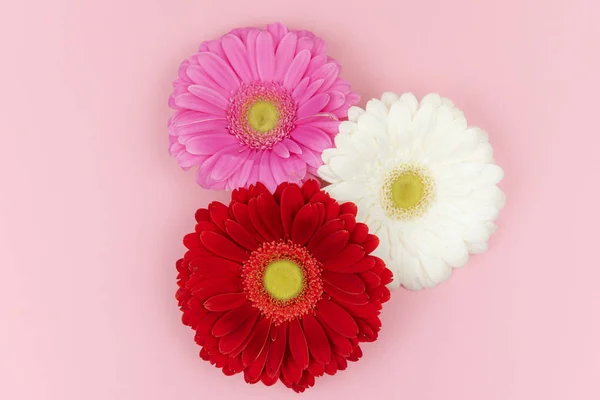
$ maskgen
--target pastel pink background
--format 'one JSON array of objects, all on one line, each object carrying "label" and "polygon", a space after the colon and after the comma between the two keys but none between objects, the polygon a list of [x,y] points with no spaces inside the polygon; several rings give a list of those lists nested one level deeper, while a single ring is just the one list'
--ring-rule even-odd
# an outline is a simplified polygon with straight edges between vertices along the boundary
[{"label": "pastel pink background", "polygon": [[555,400],[600,399],[600,297],[598,155],[600,8],[595,0],[431,0],[305,1],[259,0],[5,0],[0,6],[1,92],[0,205],[0,398],[8,400],[205,399],[299,399],[280,384],[272,388],[245,385],[241,376],[229,378],[198,358],[192,332],[181,325],[175,301],[175,260],[184,252],[179,238],[193,227],[193,211],[214,199],[227,200],[227,193],[210,193],[195,186],[193,173],[182,173],[167,152],[167,98],[180,61],[196,49],[201,40],[212,38],[240,25],[260,25],[279,19],[295,28],[310,28],[328,41],[330,53],[344,65],[343,75],[366,100],[386,90],[412,91],[421,96],[433,90],[452,98],[465,112],[470,123],[486,128],[507,176],[502,185],[509,199],[488,253],[474,258],[444,285],[422,292],[397,291],[382,313],[384,328],[377,343],[364,345],[364,358],[333,378],[319,379],[302,399],[350,399]]}]

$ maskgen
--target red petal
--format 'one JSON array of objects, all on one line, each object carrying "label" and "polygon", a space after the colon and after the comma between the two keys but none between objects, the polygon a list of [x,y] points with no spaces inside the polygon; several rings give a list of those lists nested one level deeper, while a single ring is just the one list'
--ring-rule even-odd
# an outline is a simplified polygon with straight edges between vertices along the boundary
[{"label": "red petal", "polygon": [[316,259],[320,261],[325,261],[332,258],[337,257],[341,250],[345,248],[348,242],[349,238],[349,231],[342,230],[333,233],[321,242],[311,247],[309,243],[308,249]]},{"label": "red petal", "polygon": [[257,359],[250,365],[244,370],[244,378],[247,383],[256,383],[259,381],[264,368],[267,357],[268,351],[268,346],[265,346],[262,350]]},{"label": "red petal", "polygon": [[320,187],[319,183],[315,180],[310,180],[306,181],[303,185],[302,190],[304,197],[305,201],[307,201],[315,195],[316,193],[320,191]]},{"label": "red petal", "polygon": [[247,301],[247,297],[245,293],[241,292],[239,293],[229,293],[221,294],[214,296],[210,298],[204,302],[204,307],[209,311],[218,312],[223,311],[227,311],[240,306]]},{"label": "red petal", "polygon": [[381,281],[380,276],[371,271],[368,271],[360,273],[361,278],[369,289],[375,288],[381,284]]},{"label": "red petal", "polygon": [[213,253],[224,258],[235,261],[243,262],[248,259],[248,254],[230,240],[219,234],[213,232],[205,231],[200,234],[200,238],[205,247]]},{"label": "red petal", "polygon": [[335,375],[335,372],[336,374],[338,369],[337,367],[337,363],[333,357],[331,361],[329,364],[325,365],[325,373],[327,373],[329,375]]},{"label": "red petal", "polygon": [[361,348],[358,346],[357,345],[354,349],[353,353],[348,357],[348,360],[353,361],[357,361],[361,358],[363,354]]},{"label": "red petal", "polygon": [[374,257],[370,256],[366,256],[356,263],[347,267],[343,269],[338,270],[337,272],[348,273],[357,273],[372,270],[376,262]]},{"label": "red petal", "polygon": [[207,221],[201,221],[196,224],[195,229],[196,233],[200,233],[203,231],[210,231],[214,232],[221,233],[222,231],[218,226],[211,222]]},{"label": "red petal", "polygon": [[213,277],[238,277],[241,273],[241,264],[222,258],[213,256],[206,256],[197,258],[191,261],[190,264],[200,276]]},{"label": "red petal", "polygon": [[377,330],[375,330],[369,325],[364,321],[359,318],[357,321],[359,328],[359,332],[358,336],[359,340],[368,342],[372,342],[376,340],[378,336]]},{"label": "red petal", "polygon": [[289,346],[290,352],[296,364],[302,369],[307,369],[309,362],[309,358],[308,345],[302,328],[298,319],[294,319],[289,324],[289,332],[288,336]]},{"label": "red petal", "polygon": [[325,205],[322,203],[312,203],[317,206],[318,212],[319,213],[318,222],[317,226],[320,227],[325,223],[325,213],[326,213],[325,209]]},{"label": "red petal", "polygon": [[251,185],[250,186],[248,190],[249,190],[249,198],[253,198],[257,197],[261,194],[265,193],[266,194],[270,194],[270,192],[266,187],[265,185],[260,182],[255,183],[257,184]]},{"label": "red petal", "polygon": [[254,251],[259,246],[259,242],[255,240],[253,236],[243,227],[238,223],[229,219],[225,221],[225,229],[227,233],[236,243],[249,250]]},{"label": "red petal", "polygon": [[336,219],[327,222],[318,228],[314,233],[308,244],[308,248],[309,250],[317,245],[321,244],[326,238],[335,232],[338,231],[344,230],[344,222],[338,219]]},{"label": "red petal", "polygon": [[331,348],[325,332],[319,322],[312,315],[308,314],[302,318],[302,323],[310,352],[316,360],[323,364],[329,363],[331,356]]},{"label": "red petal", "polygon": [[327,282],[324,282],[323,287],[324,292],[328,294],[339,303],[343,303],[345,305],[363,305],[368,304],[369,300],[369,296],[365,293],[357,294],[350,294],[343,291],[333,286]]},{"label": "red petal", "polygon": [[200,300],[205,300],[218,294],[227,293],[234,293],[241,289],[241,279],[221,278],[217,278],[215,279],[210,279],[202,280],[197,284],[191,288],[194,297]]},{"label": "red petal", "polygon": [[[216,322],[222,315],[222,313],[210,313],[203,317],[199,322],[196,328],[196,338],[197,343],[199,340],[203,341],[209,336],[213,336],[209,334],[211,333],[213,327]],[[204,343],[198,343],[202,345]]]},{"label": "red petal", "polygon": [[234,351],[237,347],[241,345],[251,332],[260,313],[258,309],[252,308],[252,313],[249,318],[244,321],[241,326],[231,333],[221,338],[219,342],[219,351],[224,354],[228,354]]},{"label": "red petal", "polygon": [[280,209],[275,200],[271,194],[262,194],[258,196],[257,201],[258,209],[264,224],[274,238],[278,239],[283,237],[283,232]]},{"label": "red petal", "polygon": [[286,186],[281,195],[280,205],[281,213],[281,217],[284,233],[289,236],[291,234],[292,224],[297,213],[304,205],[304,201],[301,190],[297,184],[290,184]]},{"label": "red petal", "polygon": [[236,373],[242,372],[244,368],[244,366],[241,361],[240,357],[229,357],[228,362],[228,366],[230,371],[235,374]]},{"label": "red petal", "polygon": [[353,243],[362,244],[367,237],[368,235],[368,227],[366,224],[362,223],[357,223],[352,233],[350,238],[350,242]]},{"label": "red petal", "polygon": [[248,205],[240,203],[234,203],[231,207],[234,217],[239,224],[258,241],[261,242],[265,239],[257,232],[252,223],[249,216]]},{"label": "red petal", "polygon": [[319,192],[314,195],[310,200],[311,203],[317,203],[319,202],[324,204],[326,212],[325,218],[326,222],[339,216],[340,208],[339,203],[330,197],[330,195],[324,192]]},{"label": "red petal", "polygon": [[248,345],[244,350],[242,354],[242,358],[243,364],[247,366],[254,362],[257,358],[264,347],[268,338],[271,325],[271,323],[267,318],[262,318],[257,324],[254,331],[253,336]]},{"label": "red petal", "polygon": [[238,201],[238,202],[246,204],[248,200],[248,190],[244,188],[239,188],[234,190],[233,191],[231,197],[233,202],[234,201]]},{"label": "red petal", "polygon": [[266,241],[273,241],[277,238],[272,235],[263,222],[261,214],[259,213],[259,209],[256,198],[251,198],[248,205],[248,213],[253,226],[260,235],[265,238]]},{"label": "red petal", "polygon": [[319,319],[332,345],[333,352],[346,356],[351,354],[353,350],[353,346],[349,339],[341,335],[334,330],[325,323]]},{"label": "red petal", "polygon": [[345,358],[338,355],[335,355],[335,359],[337,364],[338,370],[343,371],[343,370],[347,369],[347,362]]},{"label": "red petal", "polygon": [[293,222],[291,235],[292,241],[300,245],[306,244],[313,235],[318,225],[318,207],[308,203],[299,210]]},{"label": "red petal", "polygon": [[323,264],[323,268],[326,270],[336,272],[347,272],[346,269],[360,261],[364,257],[365,253],[362,247],[358,245],[354,244],[348,244],[336,257],[326,261]]},{"label": "red petal", "polygon": [[354,203],[350,202],[345,202],[340,205],[340,214],[350,214],[356,217],[358,211],[357,207]]},{"label": "red petal", "polygon": [[344,308],[353,316],[367,319],[372,317],[376,317],[379,313],[382,307],[381,303],[369,303],[365,305],[350,305],[344,304]]},{"label": "red petal", "polygon": [[225,220],[229,218],[229,210],[227,206],[219,202],[215,201],[208,204],[208,208],[210,215],[212,221],[223,231],[225,230]]},{"label": "red petal", "polygon": [[198,233],[194,232],[195,233],[191,233],[184,236],[183,241],[184,246],[189,249],[193,249],[198,247],[201,246],[200,238],[199,237]]},{"label": "red petal", "polygon": [[322,276],[323,280],[329,283],[334,286],[338,289],[347,293],[352,294],[362,294],[365,290],[365,284],[361,278],[355,274],[351,274],[339,273],[328,271],[323,271]]},{"label": "red petal", "polygon": [[341,214],[338,218],[345,222],[345,229],[351,232],[353,231],[356,225],[356,220],[354,216],[350,214]]},{"label": "red petal", "polygon": [[278,204],[281,204],[281,197],[283,192],[290,184],[287,182],[282,182],[282,183],[278,185],[273,195],[275,199]]},{"label": "red petal", "polygon": [[231,333],[239,327],[249,318],[253,315],[253,310],[254,308],[248,305],[246,305],[234,309],[229,311],[222,316],[214,325],[212,330],[212,334],[216,337],[222,337]]},{"label": "red petal", "polygon": [[214,353],[210,355],[210,363],[214,365],[218,368],[222,368],[226,366],[227,365],[228,357],[222,354],[218,353]]},{"label": "red petal", "polygon": [[322,376],[324,373],[324,365],[313,358],[311,358],[308,368],[309,373],[316,377]]},{"label": "red petal", "polygon": [[270,344],[265,370],[268,376],[273,377],[278,376],[279,372],[285,353],[287,341],[287,323],[284,323],[272,329],[278,330],[276,339]]},{"label": "red petal", "polygon": [[206,209],[200,208],[202,209],[198,209],[195,214],[195,218],[197,222],[204,221],[210,221],[210,214],[207,209]]},{"label": "red petal", "polygon": [[366,253],[369,254],[376,249],[379,244],[379,239],[376,235],[369,234],[365,240],[362,244],[363,247]]},{"label": "red petal", "polygon": [[317,304],[318,314],[327,325],[340,334],[346,337],[355,337],[358,333],[358,327],[356,322],[346,310],[337,304],[326,299],[321,299]]},{"label": "red petal", "polygon": [[284,360],[281,370],[282,374],[286,381],[292,384],[297,384],[300,380],[302,376],[302,369],[296,365],[292,357],[288,356]]},{"label": "red petal", "polygon": [[263,372],[260,379],[264,385],[265,384],[267,386],[271,386],[275,384],[279,379],[279,376],[269,377],[265,370]]}]

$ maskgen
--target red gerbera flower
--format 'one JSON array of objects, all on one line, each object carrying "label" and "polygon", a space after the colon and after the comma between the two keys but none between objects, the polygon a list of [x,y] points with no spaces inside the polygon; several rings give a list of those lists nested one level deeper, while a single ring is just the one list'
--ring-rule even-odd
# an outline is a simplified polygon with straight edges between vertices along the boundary
[{"label": "red gerbera flower", "polygon": [[339,204],[319,188],[319,184],[314,179],[301,186],[283,183],[273,195],[261,184],[234,191],[229,207],[217,201],[196,212],[196,230],[183,238],[188,251],[177,263],[179,289],[176,296],[183,314],[182,322],[196,331],[195,341],[201,346],[200,357],[221,369],[226,376],[243,372],[246,382],[272,385],[278,380],[299,393],[314,385],[315,377],[346,369],[348,361],[356,361],[363,355],[358,343],[375,340],[381,325],[379,315],[382,303],[389,299],[389,292],[385,285],[391,282],[392,274],[380,259],[369,254],[378,246],[379,238],[369,233],[366,225],[355,221],[357,209],[353,203]]}]

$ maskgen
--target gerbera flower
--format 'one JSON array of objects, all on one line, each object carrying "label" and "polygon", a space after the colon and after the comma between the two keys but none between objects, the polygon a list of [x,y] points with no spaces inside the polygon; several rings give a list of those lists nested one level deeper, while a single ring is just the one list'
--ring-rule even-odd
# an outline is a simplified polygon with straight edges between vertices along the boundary
[{"label": "gerbera flower", "polygon": [[359,96],[351,91],[350,85],[339,77],[340,65],[326,55],[324,41],[308,31],[289,31],[283,24],[271,24],[264,30],[253,28],[236,29],[216,40],[202,43],[199,51],[181,64],[169,105],[177,111],[169,122],[170,152],[184,169],[198,165],[197,182],[206,189],[233,189],[261,181],[271,192],[282,182],[300,182],[311,176],[322,163],[320,155],[323,149],[331,147],[333,137],[337,132],[338,118],[345,116],[349,107],[357,103]]},{"label": "gerbera flower", "polygon": [[487,241],[496,228],[494,222],[505,202],[505,195],[496,185],[503,177],[503,170],[494,164],[493,151],[485,132],[475,127],[468,127],[463,113],[449,100],[434,94],[426,95],[420,103],[411,93],[400,96],[386,92],[381,99],[369,100],[365,110],[353,106],[349,111],[349,120],[340,124],[340,134],[335,137],[336,148],[325,150],[323,154],[324,165],[319,169],[320,176],[332,184],[325,189],[338,201],[354,201],[359,208],[358,219],[365,222],[381,241],[376,253],[394,273],[393,289],[401,285],[414,290],[433,286],[449,278],[452,268],[463,267],[471,254],[484,252],[487,248]]},{"label": "gerbera flower", "polygon": [[353,203],[339,204],[320,189],[316,181],[310,180],[301,187],[295,184],[281,184],[273,196],[262,184],[233,191],[231,205],[214,202],[196,213],[196,231],[185,236],[184,243],[188,250],[177,263],[179,289],[176,296],[183,314],[183,323],[196,330],[196,342],[201,346],[200,357],[231,375],[243,372],[246,382],[271,385],[279,380],[294,390],[300,392],[313,385],[316,377],[346,369],[348,361],[356,361],[363,355],[359,343],[376,340],[381,324],[378,316],[383,302],[389,300],[389,291],[386,286],[393,276],[380,259],[369,254],[377,247],[378,237],[368,233],[367,225],[355,221],[356,207]]}]

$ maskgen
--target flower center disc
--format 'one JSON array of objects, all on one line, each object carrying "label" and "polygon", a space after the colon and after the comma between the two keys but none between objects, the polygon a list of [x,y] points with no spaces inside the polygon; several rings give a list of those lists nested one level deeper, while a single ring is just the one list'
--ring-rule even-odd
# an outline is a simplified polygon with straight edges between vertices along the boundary
[{"label": "flower center disc", "polygon": [[284,301],[297,297],[301,292],[303,288],[304,277],[301,268],[296,264],[289,260],[278,260],[269,264],[266,268],[264,278],[265,289],[276,299]]},{"label": "flower center disc", "polygon": [[257,132],[264,133],[273,129],[276,125],[279,118],[279,114],[276,106],[270,102],[266,101],[258,101],[250,106],[247,117],[249,125]]},{"label": "flower center disc", "polygon": [[397,208],[406,209],[416,206],[423,197],[425,186],[419,175],[412,172],[405,172],[398,176],[391,184],[391,199]]},{"label": "flower center disc", "polygon": [[282,241],[266,242],[253,251],[242,267],[243,286],[248,298],[254,307],[258,308],[265,317],[278,324],[298,318],[313,311],[323,292],[323,281],[321,277],[322,265],[310,254],[306,248],[290,241]]},{"label": "flower center disc", "polygon": [[382,188],[382,203],[387,215],[392,218],[400,220],[408,220],[423,215],[432,201],[433,195],[433,180],[429,174],[428,170],[421,166],[410,164],[404,164],[395,168],[389,172]]}]

